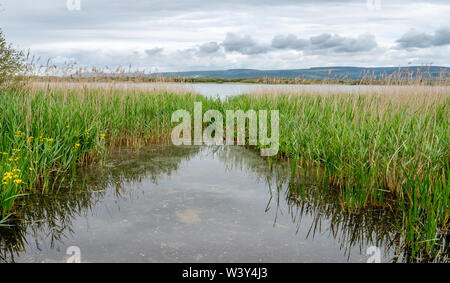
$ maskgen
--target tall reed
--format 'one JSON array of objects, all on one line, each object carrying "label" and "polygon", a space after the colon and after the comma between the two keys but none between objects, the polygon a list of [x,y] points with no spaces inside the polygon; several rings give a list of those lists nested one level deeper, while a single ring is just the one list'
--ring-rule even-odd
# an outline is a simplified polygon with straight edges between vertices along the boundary
[{"label": "tall reed", "polygon": [[310,168],[318,172],[317,182],[339,192],[342,208],[350,213],[359,213],[371,205],[402,212],[402,223],[392,223],[394,229],[402,230],[402,240],[414,258],[432,258],[445,251],[444,245],[450,230],[449,147],[449,123],[450,93],[447,87],[420,87],[368,89],[364,92],[347,94],[295,92],[263,92],[231,98],[223,102],[198,95],[162,88],[140,88],[82,84],[69,86],[34,85],[27,89],[3,90],[0,94],[0,172],[1,176],[0,205],[4,216],[13,211],[15,198],[22,194],[52,190],[53,180],[80,164],[91,164],[102,159],[109,148],[117,146],[140,146],[153,143],[168,142],[172,127],[171,114],[180,109],[192,111],[195,100],[203,102],[203,112],[209,109],[280,110],[280,153],[299,169]]},{"label": "tall reed", "polygon": [[0,173],[2,180],[0,194],[0,206],[4,216],[10,211],[17,196],[38,189],[44,191],[52,188],[51,179],[60,176],[62,172],[73,169],[79,164],[90,164],[101,159],[109,148],[116,146],[140,146],[152,143],[169,142],[171,124],[171,113],[176,110],[193,108],[194,101],[202,101],[205,106],[218,102],[199,95],[174,93],[159,90],[123,90],[104,87],[82,88],[70,88],[6,90],[0,93]]},{"label": "tall reed", "polygon": [[297,168],[315,168],[320,171],[318,181],[340,191],[342,207],[349,212],[357,213],[369,206],[379,206],[388,209],[400,208],[403,215],[403,223],[392,224],[403,231],[403,242],[408,245],[413,256],[426,258],[444,251],[445,236],[450,232],[449,221],[450,216],[449,161],[449,129],[450,93],[446,89],[436,91],[417,93],[405,91],[396,93],[330,94],[321,95],[307,94],[260,93],[228,99],[226,107],[241,109],[278,109],[280,114],[280,154],[297,164]]}]

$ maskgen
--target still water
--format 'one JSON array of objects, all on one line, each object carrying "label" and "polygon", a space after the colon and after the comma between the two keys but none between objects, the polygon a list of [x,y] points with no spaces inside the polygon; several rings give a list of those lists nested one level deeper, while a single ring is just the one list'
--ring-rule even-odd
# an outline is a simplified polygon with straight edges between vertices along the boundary
[{"label": "still water", "polygon": [[[171,90],[179,90],[183,89],[187,91],[200,94],[209,97],[224,99],[235,95],[257,93],[268,93],[272,94],[281,93],[292,93],[299,94],[303,93],[314,94],[350,94],[373,93],[393,93],[397,92],[408,91],[409,86],[402,85],[398,86],[392,85],[348,85],[326,84],[312,84],[308,85],[292,84],[256,84],[234,83],[225,83],[221,84],[217,83],[140,83],[134,84],[120,83],[116,83],[116,86],[133,87],[147,89],[155,88],[157,89],[162,87]],[[429,86],[416,86],[414,87],[425,90],[430,90]],[[440,87],[433,87],[435,89]]]},{"label": "still water", "polygon": [[113,152],[104,165],[79,169],[75,182],[62,181],[57,194],[24,197],[13,219],[14,227],[0,229],[0,261],[31,262],[65,262],[69,257],[66,252],[71,245],[80,248],[82,262],[361,262],[367,261],[367,248],[371,246],[380,247],[382,261],[390,261],[393,256],[393,243],[399,237],[389,224],[389,215],[382,211],[367,211],[357,215],[346,214],[342,209],[333,190],[320,188],[305,174],[290,177],[290,169],[284,161],[271,162],[259,156],[257,152],[241,147],[190,147],[155,146],[137,151],[123,150]]},{"label": "still water", "polygon": [[406,85],[348,85],[326,84],[312,84],[308,85],[292,84],[256,84],[234,83],[143,83],[121,82],[91,82],[87,83],[83,82],[35,82],[34,85],[38,87],[51,88],[63,87],[65,89],[68,87],[81,88],[87,85],[89,88],[98,87],[114,88],[118,90],[128,90],[135,89],[143,91],[167,91],[175,93],[185,93],[187,92],[200,94],[204,96],[223,99],[237,95],[244,94],[259,93],[280,94],[278,93],[289,94],[300,94],[304,93],[311,94],[348,94],[377,93],[392,94],[405,92],[417,92],[417,91],[433,93],[437,91],[447,91],[449,86],[420,86],[414,85],[413,87]]},{"label": "still water", "polygon": [[[244,84],[240,83],[234,84],[202,83],[197,83],[193,84],[182,84],[186,87],[191,89],[195,92],[208,97],[218,97],[222,99],[232,96],[243,94],[256,93],[260,92],[271,93],[287,92],[288,93],[334,93],[352,93],[356,94],[370,90],[374,90],[376,91],[382,88],[387,88],[384,86],[347,85],[321,84],[314,85],[274,84]],[[398,88],[398,86],[388,86],[391,88]]]},{"label": "still water", "polygon": [[391,94],[418,91],[434,93],[439,90],[442,91],[449,89],[445,86],[416,86],[412,87],[407,85],[349,85],[327,84],[311,84],[307,85],[293,84],[255,84],[233,83],[225,83],[221,84],[217,83],[168,83],[164,84],[146,83],[133,84],[133,87],[144,88],[157,88],[162,86],[168,89],[184,89],[188,91],[201,94],[208,97],[218,97],[222,99],[233,96],[243,94],[259,93],[278,94],[300,94],[304,93],[309,94],[347,94],[378,93]]}]

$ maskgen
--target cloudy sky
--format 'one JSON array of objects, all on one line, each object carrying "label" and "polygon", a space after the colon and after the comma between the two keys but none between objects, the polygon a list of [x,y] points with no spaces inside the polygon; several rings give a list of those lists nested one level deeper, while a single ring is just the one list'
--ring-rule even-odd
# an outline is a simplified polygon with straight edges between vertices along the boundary
[{"label": "cloudy sky", "polygon": [[389,66],[430,64],[450,67],[450,0],[338,0],[222,0],[184,0],[180,1],[160,0],[0,0],[0,26],[8,42],[21,49],[29,49],[44,62],[51,57],[53,63],[60,64],[66,61],[75,61],[81,65],[102,67],[131,66],[149,71],[175,71],[244,68],[267,69],[288,69],[321,66]]}]

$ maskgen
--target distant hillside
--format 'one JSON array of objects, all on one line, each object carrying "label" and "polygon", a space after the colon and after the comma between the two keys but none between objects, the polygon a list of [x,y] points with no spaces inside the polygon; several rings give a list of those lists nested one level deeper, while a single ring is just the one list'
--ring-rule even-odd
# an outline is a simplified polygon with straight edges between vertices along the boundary
[{"label": "distant hillside", "polygon": [[432,66],[422,66],[396,67],[380,67],[372,68],[350,67],[341,66],[343,67],[317,67],[306,69],[276,70],[239,69],[204,71],[172,72],[161,73],[165,77],[201,78],[241,79],[249,78],[247,79],[263,78],[267,77],[272,78],[301,78],[313,80],[331,79],[348,80],[359,80],[366,76],[370,76],[377,79],[382,79],[392,74],[397,75],[401,74],[404,79],[411,75],[414,79],[418,73],[425,78],[430,76],[434,78],[438,78],[443,74],[449,75],[450,67]]}]

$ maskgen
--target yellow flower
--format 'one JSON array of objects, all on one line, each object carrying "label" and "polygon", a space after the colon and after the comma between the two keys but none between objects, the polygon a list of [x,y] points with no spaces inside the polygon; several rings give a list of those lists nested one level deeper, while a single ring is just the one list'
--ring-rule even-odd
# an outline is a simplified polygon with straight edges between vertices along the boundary
[{"label": "yellow flower", "polygon": [[5,174],[4,172],[4,177],[2,179],[3,182],[5,182],[12,179],[14,174],[12,173],[14,172],[6,172]]},{"label": "yellow flower", "polygon": [[17,186],[19,184],[23,182],[22,181],[21,179],[17,179],[13,181]]},{"label": "yellow flower", "polygon": [[30,167],[29,170],[29,171],[33,171],[34,169]]},{"label": "yellow flower", "polygon": [[15,133],[15,137],[18,138],[25,135],[26,134],[20,131],[18,131]]}]

